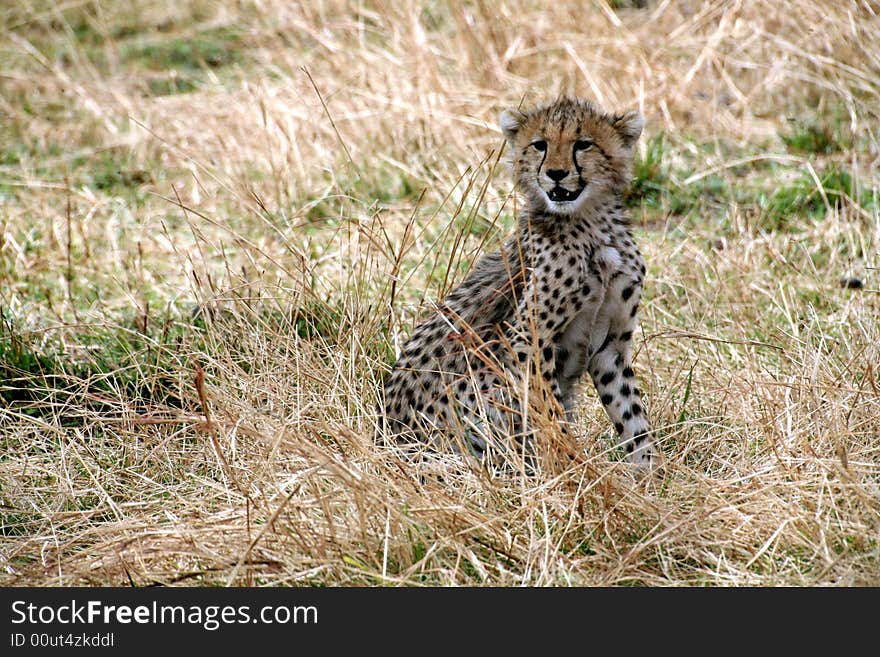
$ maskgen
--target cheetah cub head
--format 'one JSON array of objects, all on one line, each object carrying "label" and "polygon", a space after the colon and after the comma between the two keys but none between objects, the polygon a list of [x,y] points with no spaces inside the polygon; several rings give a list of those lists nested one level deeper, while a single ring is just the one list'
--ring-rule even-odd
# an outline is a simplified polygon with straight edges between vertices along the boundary
[{"label": "cheetah cub head", "polygon": [[576,214],[589,201],[596,201],[610,193],[620,193],[629,182],[634,146],[642,131],[644,119],[635,111],[622,114],[607,114],[588,101],[564,97],[548,105],[526,112],[515,109],[503,111],[500,117],[500,126],[508,142],[513,161],[514,179],[518,187],[528,198],[532,208],[555,214],[567,215]]}]

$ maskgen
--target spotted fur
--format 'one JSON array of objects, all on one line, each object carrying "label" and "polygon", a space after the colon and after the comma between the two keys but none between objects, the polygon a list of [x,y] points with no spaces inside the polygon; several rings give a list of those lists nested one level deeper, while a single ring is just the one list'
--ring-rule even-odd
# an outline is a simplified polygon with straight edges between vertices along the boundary
[{"label": "spotted fur", "polygon": [[632,342],[646,265],[633,240],[620,196],[629,183],[634,144],[642,132],[643,120],[638,113],[607,114],[585,100],[564,98],[531,111],[507,110],[499,120],[511,154],[516,185],[528,200],[515,232],[498,251],[483,256],[463,283],[449,294],[414,331],[384,385],[384,433],[402,442],[413,440],[440,446],[442,442],[478,455],[530,444],[536,433],[535,414],[541,411],[555,416],[565,428],[571,421],[580,378],[588,373],[632,463],[650,467],[660,458],[632,368]]}]

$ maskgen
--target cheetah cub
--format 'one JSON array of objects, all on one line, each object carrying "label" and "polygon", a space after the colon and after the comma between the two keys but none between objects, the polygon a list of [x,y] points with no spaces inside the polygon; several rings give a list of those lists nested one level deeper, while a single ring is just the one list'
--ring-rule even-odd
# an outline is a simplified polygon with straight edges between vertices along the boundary
[{"label": "cheetah cub", "polygon": [[527,200],[515,233],[498,251],[483,256],[462,284],[452,291],[413,332],[384,385],[384,433],[400,443],[413,441],[468,451],[479,457],[513,448],[527,451],[541,426],[539,417],[558,419],[564,430],[572,421],[578,382],[587,371],[632,463],[648,468],[659,462],[660,456],[632,370],[632,344],[645,267],[631,233],[620,197],[629,183],[634,146],[645,123],[639,113],[609,114],[582,99],[563,98],[530,111],[510,110],[501,113],[500,125],[511,153],[516,186]]}]

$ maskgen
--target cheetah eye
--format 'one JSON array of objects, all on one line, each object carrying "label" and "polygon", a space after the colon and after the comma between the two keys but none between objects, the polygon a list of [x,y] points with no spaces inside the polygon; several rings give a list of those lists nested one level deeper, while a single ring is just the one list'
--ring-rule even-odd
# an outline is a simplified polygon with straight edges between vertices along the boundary
[{"label": "cheetah eye", "polygon": [[593,141],[588,139],[582,139],[576,141],[574,145],[574,151],[585,150],[589,150],[593,145]]},{"label": "cheetah eye", "polygon": [[547,149],[547,142],[544,140],[537,140],[529,144],[537,150],[544,153]]}]

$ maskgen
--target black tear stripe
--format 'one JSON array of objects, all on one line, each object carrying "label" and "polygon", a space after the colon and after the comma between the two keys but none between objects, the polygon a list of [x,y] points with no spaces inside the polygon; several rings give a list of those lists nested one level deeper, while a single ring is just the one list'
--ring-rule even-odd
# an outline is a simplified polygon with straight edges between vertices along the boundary
[{"label": "black tear stripe", "polygon": [[575,168],[577,172],[578,178],[578,186],[582,189],[586,186],[586,182],[583,177],[582,172],[582,168],[577,161],[576,152],[573,146],[572,151],[572,161]]},{"label": "black tear stripe", "polygon": [[549,145],[542,153],[542,158],[540,163],[536,172],[536,180],[540,185],[540,175],[544,165],[547,155],[549,151]]}]

